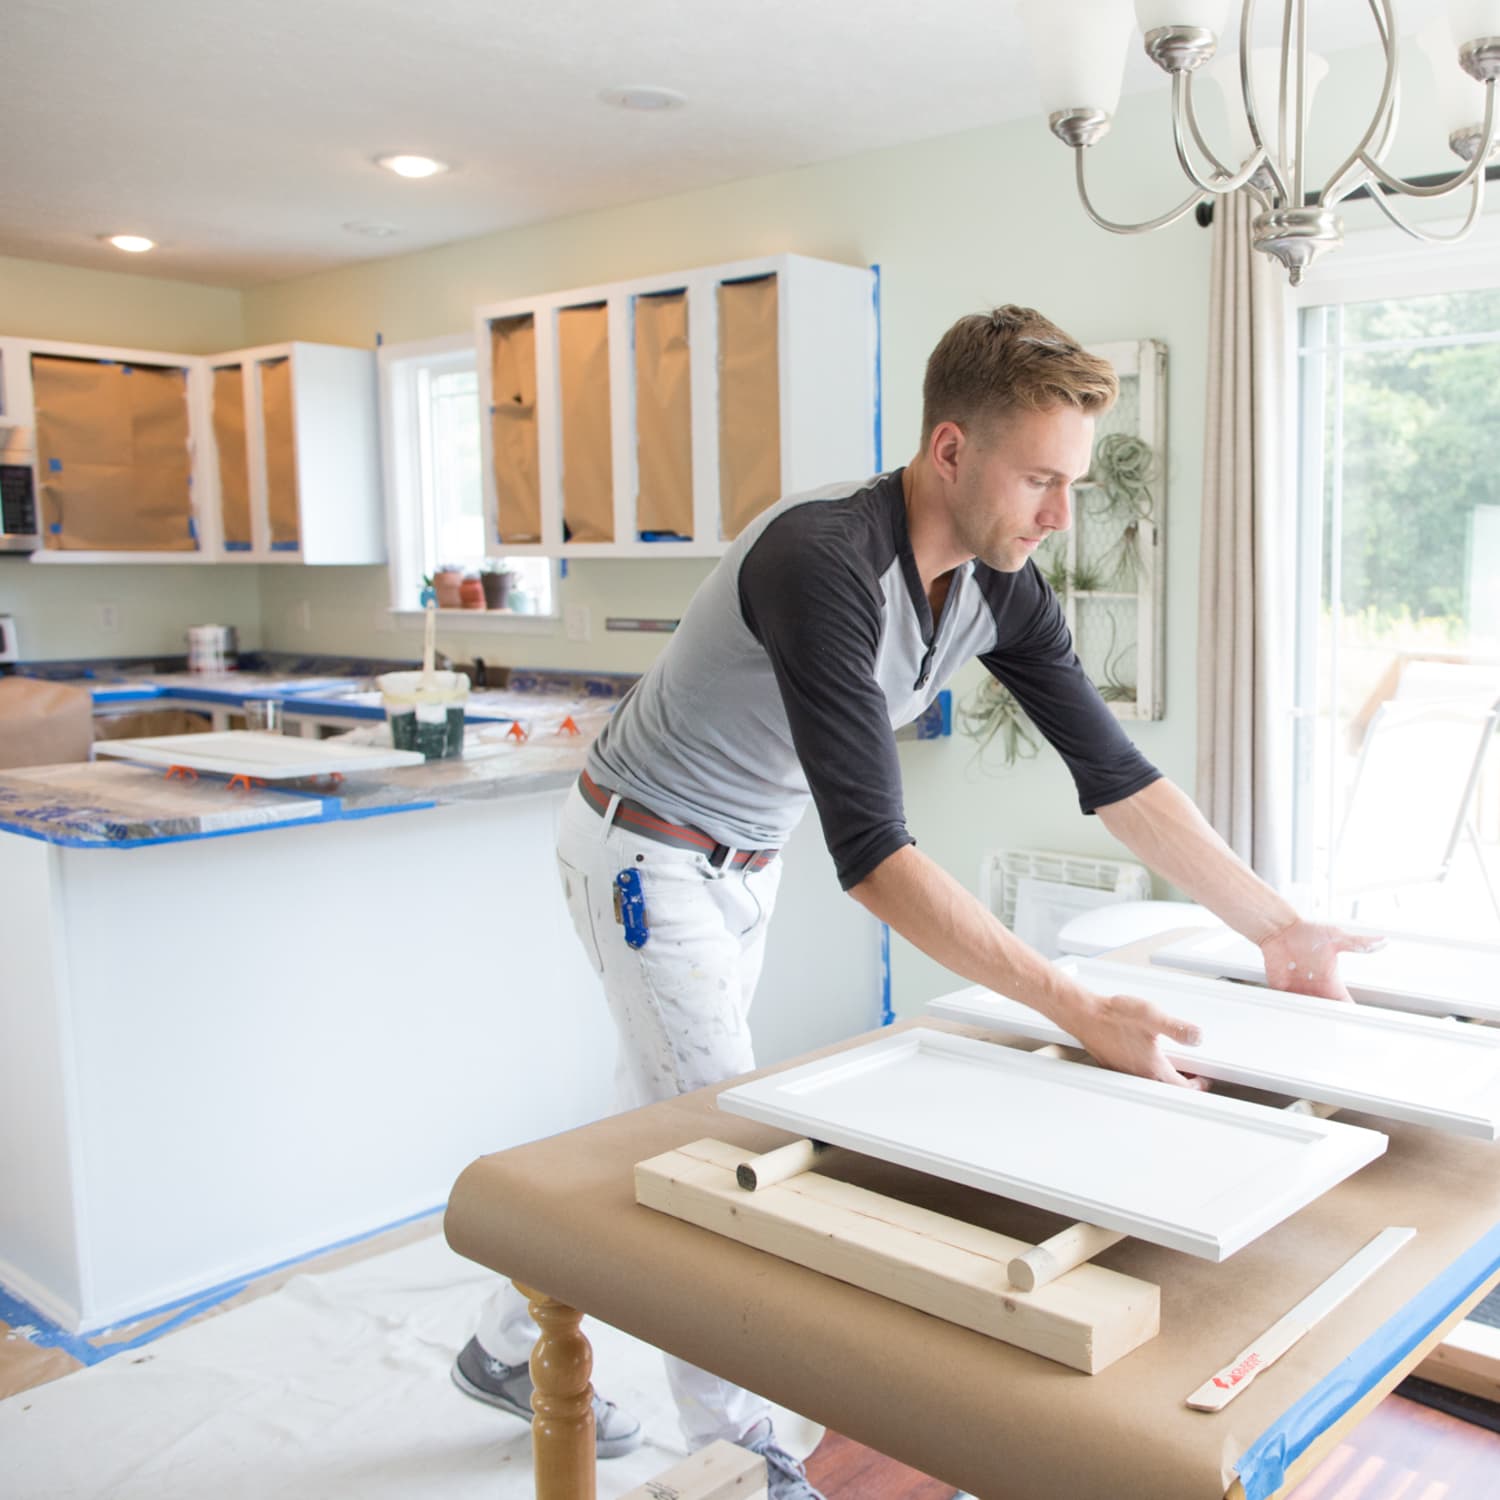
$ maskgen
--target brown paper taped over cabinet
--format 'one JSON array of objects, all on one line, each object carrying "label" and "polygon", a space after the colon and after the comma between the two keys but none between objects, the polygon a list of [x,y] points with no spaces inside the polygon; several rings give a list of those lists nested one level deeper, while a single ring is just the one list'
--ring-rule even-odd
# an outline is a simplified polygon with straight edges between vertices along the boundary
[{"label": "brown paper taped over cabinet", "polygon": [[287,356],[260,362],[261,393],[270,545],[276,550],[295,551],[300,547],[300,514],[291,361]]},{"label": "brown paper taped over cabinet", "polygon": [[72,685],[20,677],[0,678],[0,769],[88,761],[94,737],[92,695],[88,690]]},{"label": "brown paper taped over cabinet", "polygon": [[186,371],[181,369],[36,355],[32,362],[44,545],[61,550],[192,551],[198,547],[193,531]]},{"label": "brown paper taped over cabinet", "polygon": [[561,396],[563,514],[566,540],[583,542],[614,541],[612,440],[611,433],[608,325],[608,306],[600,304],[562,309],[558,316],[558,343]]},{"label": "brown paper taped over cabinet", "polygon": [[491,425],[495,491],[497,499],[497,527],[501,541],[513,543],[539,543],[541,539],[541,512],[536,411],[537,386],[534,318],[528,314],[491,321],[492,396]]},{"label": "brown paper taped over cabinet", "polygon": [[635,302],[635,368],[638,476],[637,531],[668,533],[690,538],[693,533],[693,496],[691,450],[690,352],[686,293],[681,291],[638,297]]},{"label": "brown paper taped over cabinet", "polygon": [[719,344],[720,499],[723,538],[734,539],[754,517],[781,497],[778,344],[778,278],[772,276],[721,284],[718,289]]},{"label": "brown paper taped over cabinet", "polygon": [[245,416],[243,368],[238,364],[213,370],[213,429],[218,458],[221,516],[224,546],[238,550],[248,549],[252,542],[250,490]]}]

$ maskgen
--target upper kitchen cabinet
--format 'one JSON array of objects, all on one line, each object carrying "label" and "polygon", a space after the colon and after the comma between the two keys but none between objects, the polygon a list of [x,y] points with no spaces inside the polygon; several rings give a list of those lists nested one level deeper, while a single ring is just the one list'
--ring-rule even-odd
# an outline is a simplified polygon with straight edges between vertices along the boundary
[{"label": "upper kitchen cabinet", "polygon": [[32,556],[41,561],[85,561],[97,558],[186,562],[208,558],[199,498],[203,492],[193,441],[196,408],[201,399],[202,371],[196,357],[168,353],[0,338],[0,382],[4,416],[15,451],[24,453],[33,466],[40,547]]},{"label": "upper kitchen cabinet", "polygon": [[596,557],[717,555],[760,512],[785,494],[871,473],[876,465],[876,366],[875,273],[868,269],[785,255],[509,301],[477,310],[488,550],[494,554]]},{"label": "upper kitchen cabinet", "polygon": [[218,532],[226,559],[334,564],[375,564],[386,559],[380,478],[375,360],[372,351],[294,342],[218,355],[206,359],[211,463]]}]

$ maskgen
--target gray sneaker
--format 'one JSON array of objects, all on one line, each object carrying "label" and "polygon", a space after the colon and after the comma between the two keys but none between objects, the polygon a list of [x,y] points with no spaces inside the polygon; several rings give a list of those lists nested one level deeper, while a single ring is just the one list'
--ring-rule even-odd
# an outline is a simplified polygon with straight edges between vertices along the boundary
[{"label": "gray sneaker", "polygon": [[825,1496],[809,1483],[804,1467],[776,1442],[771,1418],[763,1418],[739,1440],[739,1445],[762,1456],[766,1462],[768,1483],[766,1493],[769,1500],[826,1500]]},{"label": "gray sneaker", "polygon": [[[531,1402],[533,1385],[527,1364],[507,1365],[491,1357],[475,1339],[471,1338],[456,1359],[451,1372],[455,1385],[466,1394],[529,1422],[533,1416]],[[599,1459],[614,1458],[634,1451],[642,1443],[642,1429],[639,1421],[596,1394],[593,1399],[596,1434],[596,1452]]]}]

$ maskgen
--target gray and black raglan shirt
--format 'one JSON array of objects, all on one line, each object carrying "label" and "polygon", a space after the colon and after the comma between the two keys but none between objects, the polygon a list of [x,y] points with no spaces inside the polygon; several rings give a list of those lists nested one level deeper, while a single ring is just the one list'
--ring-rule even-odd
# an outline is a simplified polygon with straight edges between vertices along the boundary
[{"label": "gray and black raglan shirt", "polygon": [[1009,574],[973,561],[957,569],[939,620],[934,623],[908,537],[901,471],[858,484],[843,484],[786,498],[757,518],[734,542],[694,596],[665,651],[625,699],[590,750],[587,769],[597,783],[739,850],[778,847],[786,842],[812,796],[844,889],[857,885],[895,850],[914,841],[906,826],[894,730],[918,718],[957,669],[975,655],[1011,692],[1068,765],[1085,813],[1129,796],[1160,776],[1123,732],[1080,666],[1059,602],[1032,562]]}]

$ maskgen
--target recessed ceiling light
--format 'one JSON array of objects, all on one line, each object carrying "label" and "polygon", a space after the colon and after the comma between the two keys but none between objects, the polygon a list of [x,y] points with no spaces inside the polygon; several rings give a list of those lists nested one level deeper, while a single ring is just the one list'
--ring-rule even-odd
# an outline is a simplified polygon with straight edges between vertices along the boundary
[{"label": "recessed ceiling light", "polygon": [[652,86],[630,86],[603,90],[599,96],[603,102],[624,109],[647,112],[668,110],[682,107],[687,102],[685,96],[674,90]]},{"label": "recessed ceiling light", "polygon": [[341,226],[349,232],[373,238],[386,238],[398,235],[401,231],[398,226],[385,223],[364,221],[350,221]]},{"label": "recessed ceiling light", "polygon": [[416,155],[398,154],[380,157],[375,160],[377,164],[401,176],[409,178],[425,178],[451,170],[448,164],[432,158]]},{"label": "recessed ceiling light", "polygon": [[132,253],[142,253],[151,250],[157,246],[153,240],[141,236],[125,234],[101,236],[101,238],[119,250]]}]

